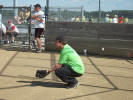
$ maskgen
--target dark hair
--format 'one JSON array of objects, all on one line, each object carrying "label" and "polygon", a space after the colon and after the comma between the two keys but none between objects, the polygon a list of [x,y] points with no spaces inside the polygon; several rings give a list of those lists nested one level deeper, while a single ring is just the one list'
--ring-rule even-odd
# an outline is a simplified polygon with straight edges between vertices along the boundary
[{"label": "dark hair", "polygon": [[35,8],[38,7],[42,8],[41,7],[41,5],[39,4],[34,5]]},{"label": "dark hair", "polygon": [[61,43],[66,44],[66,40],[65,42],[64,36],[57,36],[56,39],[56,41],[63,42]]}]

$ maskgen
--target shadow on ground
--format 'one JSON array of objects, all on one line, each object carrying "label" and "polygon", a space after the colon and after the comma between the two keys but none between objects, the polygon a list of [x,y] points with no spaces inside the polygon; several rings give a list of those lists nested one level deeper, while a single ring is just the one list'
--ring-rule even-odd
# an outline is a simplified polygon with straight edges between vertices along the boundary
[{"label": "shadow on ground", "polygon": [[16,82],[23,83],[32,83],[28,86],[39,86],[53,88],[65,88],[65,84],[56,82],[49,82],[35,81],[18,81]]}]

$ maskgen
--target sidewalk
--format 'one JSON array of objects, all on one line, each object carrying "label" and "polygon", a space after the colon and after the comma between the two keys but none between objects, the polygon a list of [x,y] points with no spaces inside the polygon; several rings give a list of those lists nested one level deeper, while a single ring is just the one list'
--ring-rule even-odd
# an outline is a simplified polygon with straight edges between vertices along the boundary
[{"label": "sidewalk", "polygon": [[79,80],[80,84],[78,88],[74,89],[64,89],[61,81],[57,81],[57,78],[52,74],[48,76],[44,79],[38,79],[34,77],[35,75],[36,70],[43,69],[48,69],[52,66],[57,62],[59,58],[59,54],[55,53],[40,53],[40,54],[29,52],[9,51],[1,49],[0,50],[0,100],[133,100],[133,60],[122,59],[118,58],[112,58],[102,57],[88,56],[90,57],[81,56],[82,59],[85,65],[85,67],[86,71],[84,76],[80,77]]}]

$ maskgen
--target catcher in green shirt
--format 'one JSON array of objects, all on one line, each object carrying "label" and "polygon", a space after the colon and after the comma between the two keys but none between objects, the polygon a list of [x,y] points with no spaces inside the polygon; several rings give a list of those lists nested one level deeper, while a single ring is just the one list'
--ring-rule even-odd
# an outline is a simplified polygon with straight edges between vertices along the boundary
[{"label": "catcher in green shirt", "polygon": [[56,47],[61,50],[61,52],[58,64],[57,64],[50,70],[47,72],[51,72],[55,71],[55,75],[59,78],[64,82],[67,83],[67,87],[65,88],[73,88],[77,87],[78,83],[78,80],[74,77],[79,77],[83,75],[84,73],[84,66],[82,61],[80,57],[77,53],[72,47],[65,43],[64,38],[63,36],[60,36],[56,38]]}]

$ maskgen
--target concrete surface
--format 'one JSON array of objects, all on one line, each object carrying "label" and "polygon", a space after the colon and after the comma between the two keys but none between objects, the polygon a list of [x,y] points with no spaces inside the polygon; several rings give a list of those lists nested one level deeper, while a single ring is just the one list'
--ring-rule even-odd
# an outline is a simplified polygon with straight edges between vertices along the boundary
[{"label": "concrete surface", "polygon": [[29,52],[10,51],[8,50],[0,49],[0,100],[133,100],[133,60],[122,59],[118,58],[110,58],[104,57],[88,56],[90,57],[81,56],[82,59],[85,65],[86,70],[85,75],[79,78],[78,78],[80,83],[79,87],[75,89],[64,89],[61,81],[56,81],[53,74],[52,74],[48,76],[44,79],[38,79],[34,77],[36,70],[43,69],[48,69],[57,62],[58,62],[59,54],[55,53],[40,53],[40,54]]}]

